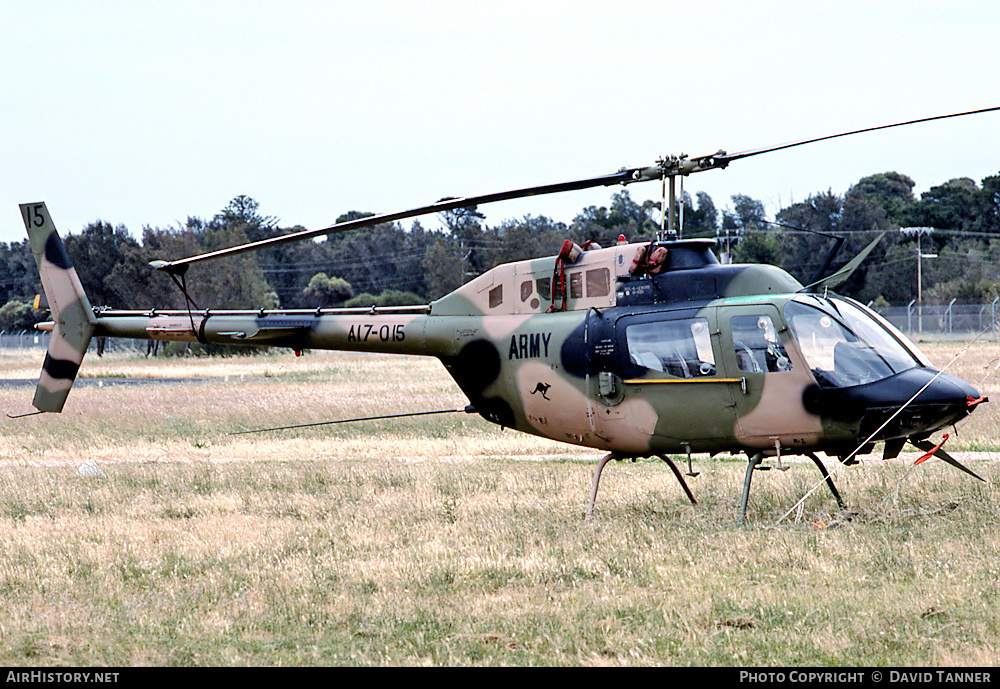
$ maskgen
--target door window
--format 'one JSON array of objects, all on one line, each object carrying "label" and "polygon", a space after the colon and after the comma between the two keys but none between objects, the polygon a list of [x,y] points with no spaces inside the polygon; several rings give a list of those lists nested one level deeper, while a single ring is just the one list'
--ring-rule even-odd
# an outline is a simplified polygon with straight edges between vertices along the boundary
[{"label": "door window", "polygon": [[733,317],[730,322],[737,364],[740,370],[745,372],[768,373],[788,371],[792,370],[792,364],[780,340],[771,318],[766,315],[747,315]]},{"label": "door window", "polygon": [[690,378],[716,375],[715,357],[712,348],[708,320],[704,318],[687,319],[636,323],[626,326],[626,339],[629,355],[632,362],[646,368],[680,378]]}]

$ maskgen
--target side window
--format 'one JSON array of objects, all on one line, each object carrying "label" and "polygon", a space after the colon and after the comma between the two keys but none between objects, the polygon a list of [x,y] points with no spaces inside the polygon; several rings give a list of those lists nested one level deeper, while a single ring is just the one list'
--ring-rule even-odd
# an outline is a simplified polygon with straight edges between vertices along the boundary
[{"label": "side window", "polygon": [[707,319],[701,318],[638,323],[626,326],[626,339],[629,355],[633,362],[648,369],[659,371],[680,378],[690,378],[716,375],[716,366]]},{"label": "side window", "polygon": [[536,290],[541,297],[547,301],[551,301],[551,278],[542,278],[536,280]]},{"label": "side window", "polygon": [[489,308],[495,308],[499,306],[503,303],[503,292],[502,285],[499,285],[489,291]]},{"label": "side window", "polygon": [[792,370],[792,364],[779,338],[771,318],[766,315],[748,315],[731,318],[731,327],[736,359],[740,370],[745,372],[768,373]]},{"label": "side window", "polygon": [[520,297],[522,302],[526,302],[533,292],[533,284],[532,280],[522,281],[520,288]]},{"label": "side window", "polygon": [[604,297],[610,294],[610,272],[608,268],[591,269],[586,272],[586,292],[588,297]]},{"label": "side window", "polygon": [[577,299],[584,297],[583,288],[583,274],[579,272],[569,274],[569,286],[570,298]]}]

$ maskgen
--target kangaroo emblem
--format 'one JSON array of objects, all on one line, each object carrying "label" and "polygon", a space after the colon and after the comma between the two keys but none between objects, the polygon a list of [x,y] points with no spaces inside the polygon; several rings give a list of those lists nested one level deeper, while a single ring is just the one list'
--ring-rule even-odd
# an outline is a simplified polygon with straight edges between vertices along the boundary
[{"label": "kangaroo emblem", "polygon": [[548,390],[551,386],[550,384],[544,384],[539,382],[531,393],[529,393],[533,395],[539,392],[543,398],[549,401],[551,401],[546,394]]}]

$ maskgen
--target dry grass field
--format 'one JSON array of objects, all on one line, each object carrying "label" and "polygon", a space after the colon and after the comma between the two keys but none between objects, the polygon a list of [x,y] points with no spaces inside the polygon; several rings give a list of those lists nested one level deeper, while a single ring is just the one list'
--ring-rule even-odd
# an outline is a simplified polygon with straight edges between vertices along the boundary
[{"label": "dry grass field", "polygon": [[[696,457],[695,507],[690,506],[669,470],[659,461],[613,464],[605,471],[593,524],[583,522],[598,453],[499,429],[472,415],[456,414],[234,436],[233,431],[368,415],[462,407],[467,402],[435,360],[332,353],[204,359],[87,358],[64,414],[3,420],[0,459],[0,665],[164,665],[888,665],[993,666],[1000,662],[1000,376],[993,370],[1000,353],[993,342],[976,345],[948,369],[994,398],[960,426],[947,446],[989,481],[984,485],[934,459],[912,469],[913,454],[885,463],[874,454],[834,475],[850,509],[842,514],[824,488],[783,517],[820,478],[812,463],[792,462],[790,471],[757,474],[746,527],[735,524],[746,459]],[[33,385],[43,356],[0,356],[0,402],[8,413],[29,411]],[[941,367],[963,348],[957,343],[927,343],[924,351]]]}]

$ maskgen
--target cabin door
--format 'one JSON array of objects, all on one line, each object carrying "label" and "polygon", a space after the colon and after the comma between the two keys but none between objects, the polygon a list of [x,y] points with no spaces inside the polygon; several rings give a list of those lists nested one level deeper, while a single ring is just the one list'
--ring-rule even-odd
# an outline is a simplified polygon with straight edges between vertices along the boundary
[{"label": "cabin door", "polygon": [[628,410],[629,425],[641,435],[654,452],[710,451],[731,445],[734,439],[735,419],[730,388],[733,384],[720,366],[720,343],[715,307],[634,314],[621,317],[615,323],[616,372],[621,384],[621,407]]},{"label": "cabin door", "polygon": [[817,417],[807,413],[803,403],[803,393],[813,381],[777,308],[771,304],[719,308],[718,316],[722,343],[722,362],[729,377],[743,379],[746,383],[730,388],[737,421],[737,433],[741,444],[754,448],[773,448],[777,440],[783,449],[808,446],[815,442],[821,431]]}]

